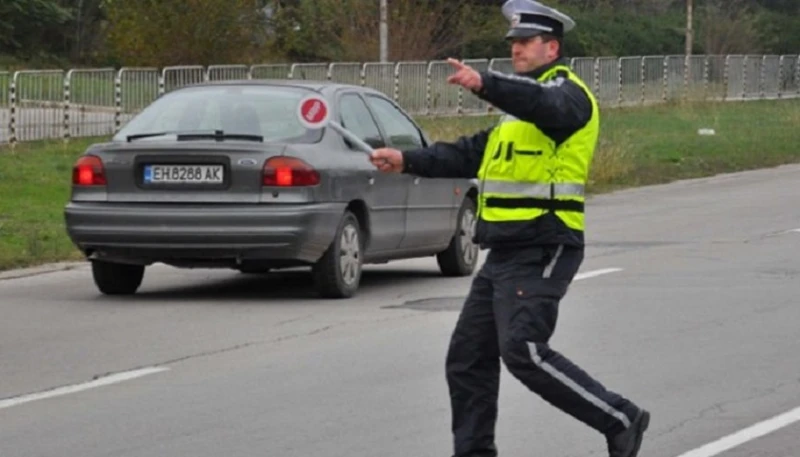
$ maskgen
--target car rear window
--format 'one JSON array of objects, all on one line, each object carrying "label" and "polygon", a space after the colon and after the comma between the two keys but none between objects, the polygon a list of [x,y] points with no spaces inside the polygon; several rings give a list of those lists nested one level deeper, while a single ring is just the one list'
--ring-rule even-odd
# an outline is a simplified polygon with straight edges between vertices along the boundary
[{"label": "car rear window", "polygon": [[264,141],[276,141],[302,143],[312,143],[320,140],[321,130],[307,130],[297,119],[297,108],[300,100],[311,93],[309,89],[280,86],[230,85],[226,86],[209,86],[180,89],[166,94],[152,103],[125,125],[115,136],[115,140],[124,141],[127,136],[157,132],[187,133],[223,131],[227,134],[251,134],[264,136]]}]

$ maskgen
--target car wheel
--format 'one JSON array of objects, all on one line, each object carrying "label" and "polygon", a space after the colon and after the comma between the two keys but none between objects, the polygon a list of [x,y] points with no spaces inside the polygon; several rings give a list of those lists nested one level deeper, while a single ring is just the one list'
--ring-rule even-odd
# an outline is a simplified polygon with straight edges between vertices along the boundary
[{"label": "car wheel", "polygon": [[466,198],[463,203],[458,216],[456,231],[447,249],[437,254],[437,261],[441,271],[446,276],[467,276],[473,273],[476,264],[479,252],[479,246],[473,242],[475,223],[476,206],[474,201],[470,198]]},{"label": "car wheel", "polygon": [[137,265],[123,264],[92,260],[92,271],[95,284],[102,293],[108,295],[127,295],[134,294],[142,283],[145,267],[142,265]]},{"label": "car wheel", "polygon": [[325,253],[313,267],[312,272],[316,290],[323,298],[348,298],[354,296],[360,284],[363,262],[363,246],[361,229],[357,219],[353,213],[347,211],[342,218],[333,241]]}]

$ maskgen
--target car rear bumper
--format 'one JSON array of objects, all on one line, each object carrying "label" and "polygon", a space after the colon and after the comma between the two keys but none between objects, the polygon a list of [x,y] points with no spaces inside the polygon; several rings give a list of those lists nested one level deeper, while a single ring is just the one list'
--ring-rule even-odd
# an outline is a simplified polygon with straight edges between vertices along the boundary
[{"label": "car rear bumper", "polygon": [[70,202],[65,208],[66,230],[73,243],[84,252],[93,252],[97,255],[137,261],[153,262],[174,259],[180,260],[245,259],[314,262],[323,254],[332,240],[345,208],[345,204],[333,203],[293,205],[232,205],[228,204],[210,205]]}]

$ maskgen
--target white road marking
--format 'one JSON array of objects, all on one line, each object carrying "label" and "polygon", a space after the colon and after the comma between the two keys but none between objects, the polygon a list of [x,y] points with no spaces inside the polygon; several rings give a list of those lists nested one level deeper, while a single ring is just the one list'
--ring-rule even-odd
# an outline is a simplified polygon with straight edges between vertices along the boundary
[{"label": "white road marking", "polygon": [[791,232],[800,233],[800,228],[796,229],[789,230],[789,232]]},{"label": "white road marking", "polygon": [[800,406],[790,411],[758,423],[705,445],[680,455],[679,457],[711,457],[731,449],[739,445],[766,435],[800,420]]},{"label": "white road marking", "polygon": [[7,408],[30,402],[79,392],[94,388],[122,382],[149,375],[169,370],[167,367],[152,367],[148,368],[119,373],[99,378],[90,382],[57,388],[37,393],[24,395],[22,396],[0,400],[0,409]]},{"label": "white road marking", "polygon": [[574,279],[579,280],[586,279],[603,275],[621,271],[624,269],[620,268],[607,268],[605,269],[600,269],[586,272],[577,274]]}]

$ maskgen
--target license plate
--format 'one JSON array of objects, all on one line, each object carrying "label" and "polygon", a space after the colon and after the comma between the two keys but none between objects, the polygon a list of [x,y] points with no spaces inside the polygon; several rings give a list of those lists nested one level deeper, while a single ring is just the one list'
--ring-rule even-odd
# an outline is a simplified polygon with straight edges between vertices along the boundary
[{"label": "license plate", "polygon": [[160,165],[148,165],[144,167],[144,175],[143,180],[145,184],[220,184],[224,182],[223,169],[222,165]]}]

